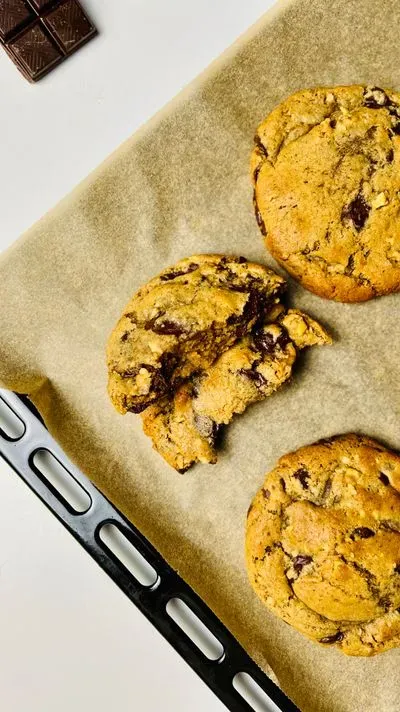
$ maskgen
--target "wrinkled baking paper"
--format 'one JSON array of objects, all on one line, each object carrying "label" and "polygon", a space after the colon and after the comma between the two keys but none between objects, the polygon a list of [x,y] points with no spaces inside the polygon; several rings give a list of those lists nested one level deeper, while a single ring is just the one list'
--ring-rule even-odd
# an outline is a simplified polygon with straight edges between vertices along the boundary
[{"label": "wrinkled baking paper", "polygon": [[106,394],[105,342],[125,304],[140,284],[183,256],[203,252],[237,253],[277,267],[265,249],[254,218],[248,166],[255,128],[270,109],[291,92],[307,86],[358,82],[400,88],[400,3],[396,0],[293,0],[276,6],[176,99],[125,144],[3,256],[1,262],[0,380],[5,387],[30,394],[49,428],[70,457],[141,530],[218,615],[263,669],[271,666],[284,690],[304,712],[396,712],[400,709],[400,649],[369,659],[347,658],[334,649],[317,646],[269,613],[254,595],[246,579],[243,548],[245,519],[250,500],[280,455],[319,438],[354,430],[380,438],[391,447],[400,448],[400,350],[399,327],[400,294],[358,305],[345,305],[322,300],[290,282],[290,302],[325,323],[335,337],[335,346],[310,349],[303,357],[292,384],[236,419],[228,430],[224,449],[216,466],[199,465],[181,477],[166,465],[142,433],[140,417],[115,413]]}]

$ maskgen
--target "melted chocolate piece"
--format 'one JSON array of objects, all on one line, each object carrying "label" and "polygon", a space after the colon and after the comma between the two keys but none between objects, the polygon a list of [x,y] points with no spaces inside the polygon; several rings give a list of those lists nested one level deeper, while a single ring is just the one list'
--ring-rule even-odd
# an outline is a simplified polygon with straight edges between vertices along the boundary
[{"label": "melted chocolate piece", "polygon": [[189,465],[185,467],[180,469],[177,469],[177,472],[180,474],[184,474],[189,470],[191,465]]},{"label": "melted chocolate piece", "polygon": [[355,538],[366,539],[375,536],[375,532],[369,528],[367,527],[359,527],[353,530],[350,538],[353,540],[357,539]]},{"label": "melted chocolate piece", "polygon": [[239,373],[247,378],[253,382],[259,388],[268,384],[268,382],[258,371],[250,369],[239,369]]},{"label": "melted chocolate piece", "polygon": [[342,218],[348,219],[352,221],[356,230],[359,231],[363,228],[368,218],[369,214],[371,208],[366,202],[362,194],[358,194],[351,203],[344,207],[342,213]]},{"label": "melted chocolate piece", "polygon": [[308,489],[309,485],[308,486],[308,481],[310,477],[310,475],[306,468],[303,467],[298,469],[294,474],[293,472],[293,478],[298,479],[303,489]]},{"label": "melted chocolate piece", "polygon": [[325,644],[334,644],[334,643],[342,641],[344,637],[344,633],[340,631],[339,630],[336,634],[322,638],[319,642]]},{"label": "melted chocolate piece", "polygon": [[282,331],[282,332],[276,339],[270,332],[262,330],[255,331],[253,338],[254,344],[257,350],[264,354],[273,354],[277,347],[284,349],[289,342],[291,341],[286,331]]},{"label": "melted chocolate piece", "polygon": [[[166,352],[162,355],[161,360],[161,372],[165,380],[169,380],[173,373],[176,367],[178,362],[178,358],[175,354]],[[151,367],[147,366],[148,370]]]},{"label": "melted chocolate piece", "polygon": [[261,164],[260,164],[258,165],[257,165],[253,172],[253,178],[256,183],[258,176],[261,169]]},{"label": "melted chocolate piece", "polygon": [[391,601],[389,597],[388,596],[384,596],[378,601],[378,605],[383,608],[386,612],[390,610],[391,605]]},{"label": "melted chocolate piece", "polygon": [[165,320],[158,323],[153,324],[151,328],[154,333],[161,335],[170,335],[179,336],[185,333],[185,328],[175,322],[169,320]]},{"label": "melted chocolate piece", "polygon": [[381,88],[377,87],[373,87],[371,88],[367,88],[364,92],[364,106],[374,109],[380,109],[390,104],[389,98],[386,94]]},{"label": "melted chocolate piece", "polygon": [[131,405],[127,411],[135,414],[138,414],[142,412],[147,408],[149,404],[147,403],[143,403],[145,404],[139,404]]},{"label": "melted chocolate piece", "polygon": [[266,148],[261,141],[261,140],[257,134],[256,134],[254,138],[254,141],[261,154],[266,158],[268,157],[268,152]]},{"label": "melted chocolate piece", "polygon": [[351,254],[348,259],[347,265],[346,265],[344,273],[346,276],[350,276],[354,269],[355,263],[355,259],[353,254]]},{"label": "melted chocolate piece", "polygon": [[326,481],[322,492],[321,497],[322,500],[326,500],[329,496],[332,490],[332,479],[329,477]]},{"label": "melted chocolate piece", "polygon": [[262,296],[256,289],[250,288],[249,297],[244,308],[244,312],[246,319],[250,321],[252,319],[257,315],[260,309],[260,304]]},{"label": "melted chocolate piece", "polygon": [[286,330],[282,332],[282,333],[278,338],[276,343],[283,349],[291,342],[291,340],[287,331]]},{"label": "melted chocolate piece", "polygon": [[262,329],[254,334],[253,340],[256,347],[259,351],[265,354],[272,354],[275,350],[277,343],[273,336],[270,332],[264,332]]},{"label": "melted chocolate piece", "polygon": [[312,563],[313,560],[311,556],[307,555],[303,555],[299,554],[301,555],[296,556],[293,561],[293,567],[295,571],[298,575],[300,574],[304,566],[308,565],[308,564]]},{"label": "melted chocolate piece", "polygon": [[134,377],[138,374],[139,370],[139,368],[134,368],[132,369],[128,369],[124,371],[119,373],[119,375],[123,378],[129,378]]},{"label": "melted chocolate piece", "polygon": [[198,265],[194,263],[191,263],[186,270],[182,270],[172,271],[164,274],[160,276],[160,280],[163,281],[167,281],[175,279],[181,276],[186,275],[194,271],[198,268]]},{"label": "melted chocolate piece", "polygon": [[261,233],[265,236],[267,235],[267,231],[261,214],[259,210],[256,198],[256,191],[254,191],[253,196],[253,202],[257,223],[260,229]]},{"label": "melted chocolate piece", "polygon": [[204,415],[194,414],[194,420],[195,426],[201,436],[207,439],[211,445],[214,445],[218,437],[221,426],[209,417]]}]

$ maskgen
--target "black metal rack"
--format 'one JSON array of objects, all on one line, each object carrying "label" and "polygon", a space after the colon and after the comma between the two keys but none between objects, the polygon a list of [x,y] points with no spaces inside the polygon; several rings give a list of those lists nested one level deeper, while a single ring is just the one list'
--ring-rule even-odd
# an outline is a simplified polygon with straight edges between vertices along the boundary
[{"label": "black metal rack", "polygon": [[[0,408],[8,410],[7,415],[19,419],[21,433],[10,434],[0,427],[0,453],[16,472],[100,566],[149,620],[227,707],[234,712],[251,712],[255,710],[266,712],[298,712],[297,708],[271,680],[258,667],[229,631],[199,597],[165,561],[150,543],[107,499],[78,468],[71,463],[46,429],[29,401],[7,391],[0,391]],[[141,584],[104,543],[100,536],[100,530],[107,524],[113,524],[157,573],[157,583],[149,586]],[[68,502],[35,465],[34,456],[38,451],[51,453],[65,470],[91,499],[87,510],[78,512],[69,506]],[[166,611],[168,602],[176,598],[182,600],[219,642],[223,649],[223,654],[216,660],[210,660]],[[263,693],[263,700],[253,705],[245,700],[233,684],[235,676],[243,673],[249,675]]]}]

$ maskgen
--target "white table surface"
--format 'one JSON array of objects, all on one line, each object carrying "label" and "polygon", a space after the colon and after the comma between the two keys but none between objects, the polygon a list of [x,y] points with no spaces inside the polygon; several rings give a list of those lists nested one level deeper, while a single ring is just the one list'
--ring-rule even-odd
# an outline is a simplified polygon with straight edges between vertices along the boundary
[{"label": "white table surface", "polygon": [[[66,531],[0,458],[0,703],[2,712],[108,712],[118,710],[193,712],[216,712],[226,709]],[[10,246],[18,236],[68,192],[114,149],[169,100],[273,4],[273,0],[83,0],[102,34],[37,85],[29,86],[5,55],[0,51],[1,135],[0,250]]]}]

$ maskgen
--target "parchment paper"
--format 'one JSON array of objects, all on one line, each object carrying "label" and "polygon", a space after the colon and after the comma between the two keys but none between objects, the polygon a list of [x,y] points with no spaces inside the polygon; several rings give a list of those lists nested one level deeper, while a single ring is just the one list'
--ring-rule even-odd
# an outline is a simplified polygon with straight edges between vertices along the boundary
[{"label": "parchment paper", "polygon": [[293,91],[311,85],[363,82],[400,88],[400,3],[396,0],[299,0],[279,4],[164,110],[113,155],[102,166],[4,255],[1,262],[0,379],[5,387],[30,394],[50,430],[71,457],[152,542],[213,609],[261,666],[271,665],[284,689],[304,712],[399,712],[400,684],[397,679],[400,649],[371,659],[353,659],[313,644],[269,613],[252,593],[245,574],[243,547],[245,517],[250,500],[280,455],[324,436],[356,430],[378,437],[392,447],[400,447],[398,424],[400,405],[400,343],[398,328],[399,294],[360,305],[342,305],[317,298],[291,282],[291,303],[308,310],[333,331],[336,345],[308,351],[292,384],[236,420],[228,431],[225,449],[216,466],[198,466],[182,477],[164,464],[142,432],[139,416],[116,414],[106,395],[105,341],[126,302],[142,282],[181,257],[200,252],[232,252],[274,265],[263,245],[253,214],[248,166],[255,126],[276,103]]}]

